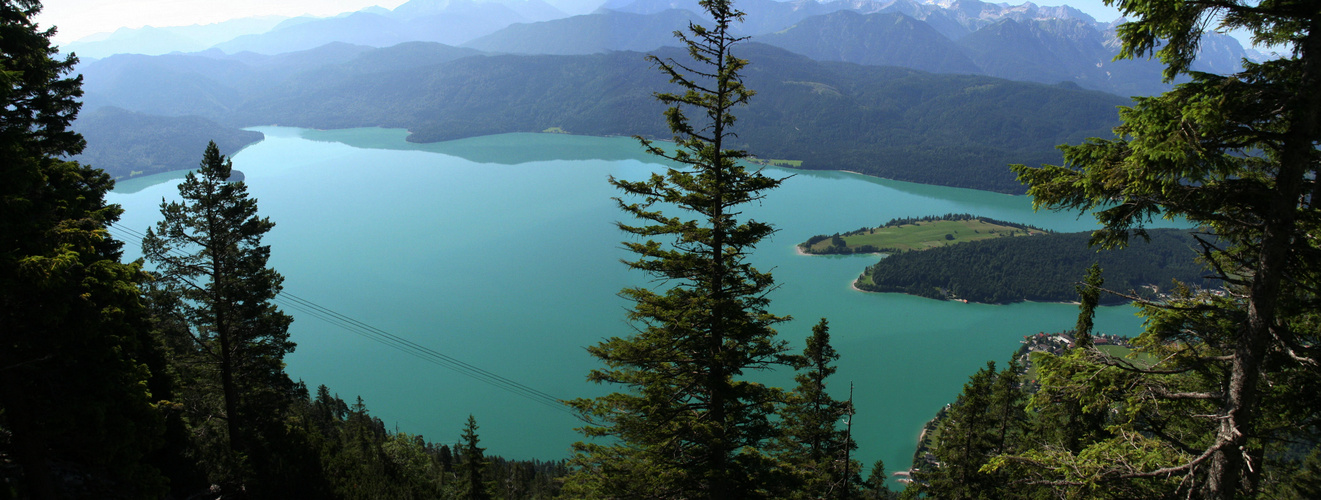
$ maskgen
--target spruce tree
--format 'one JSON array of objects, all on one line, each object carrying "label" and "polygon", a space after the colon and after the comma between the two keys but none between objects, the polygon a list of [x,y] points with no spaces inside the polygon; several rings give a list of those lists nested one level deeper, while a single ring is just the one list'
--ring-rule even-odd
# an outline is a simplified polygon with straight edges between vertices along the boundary
[{"label": "spruce tree", "polygon": [[858,446],[839,424],[842,419],[851,415],[849,402],[836,400],[827,393],[826,380],[838,370],[833,364],[840,356],[831,345],[828,323],[823,317],[813,328],[802,355],[789,357],[789,361],[795,369],[802,372],[795,376],[796,388],[787,395],[785,403],[779,413],[781,430],[773,448],[780,459],[792,467],[791,475],[798,477],[791,496],[805,498],[849,498],[855,493],[860,467],[847,457]]},{"label": "spruce tree", "polygon": [[986,367],[972,375],[956,402],[950,405],[936,431],[939,437],[931,451],[937,465],[916,475],[915,479],[922,482],[922,492],[935,498],[998,498],[990,484],[989,478],[979,473],[980,468],[988,461],[995,449],[998,426],[994,415],[992,394],[996,379],[995,362],[988,362]]},{"label": "spruce tree", "polygon": [[[61,57],[50,42],[54,29],[41,29],[34,21],[42,6],[35,0],[0,0],[0,457],[0,497],[43,498],[114,494],[148,497],[164,494],[160,473],[143,462],[161,442],[161,417],[150,404],[170,396],[158,377],[162,374],[157,346],[149,334],[137,286],[146,278],[137,266],[121,263],[121,243],[111,238],[107,228],[119,218],[121,209],[104,201],[114,181],[101,170],[60,159],[81,152],[85,141],[68,127],[78,112],[81,78],[67,76],[77,61],[73,56]],[[76,482],[82,494],[65,490],[62,479]],[[57,462],[62,473],[52,473]]]},{"label": "spruce tree", "polygon": [[[1119,496],[1227,499],[1256,495],[1271,477],[1270,449],[1282,441],[1316,442],[1320,408],[1312,388],[1321,381],[1321,322],[1318,293],[1321,288],[1321,248],[1315,236],[1321,227],[1321,151],[1321,2],[1306,0],[1112,1],[1130,21],[1117,28],[1122,57],[1158,56],[1166,66],[1166,77],[1184,76],[1189,80],[1161,96],[1136,98],[1133,106],[1122,109],[1115,137],[1064,147],[1064,166],[1015,167],[1039,207],[1093,212],[1103,228],[1095,233],[1095,243],[1120,247],[1155,217],[1181,218],[1202,228],[1200,251],[1210,274],[1225,285],[1220,293],[1175,286],[1161,302],[1142,305],[1146,322],[1136,344],[1160,362],[1148,368],[1087,350],[1067,355],[1043,370],[1043,391],[1070,392],[1076,404],[1105,416],[1109,435],[1082,442],[1077,450],[1042,447],[1000,461],[1029,480],[1053,485],[1068,497],[1102,490]],[[1189,70],[1207,27],[1242,30],[1287,55],[1261,63],[1245,61],[1242,72],[1225,76]]]},{"label": "spruce tree", "polygon": [[710,28],[695,24],[675,35],[687,46],[691,62],[648,57],[680,90],[655,96],[670,107],[664,114],[675,139],[672,150],[643,139],[646,150],[679,165],[640,181],[610,179],[627,196],[618,203],[623,211],[641,221],[638,225],[620,223],[619,228],[640,238],[623,244],[638,257],[625,263],[663,283],[658,289],[628,288],[620,293],[634,304],[628,316],[637,330],[628,337],[612,337],[588,350],[606,365],[589,373],[590,381],[622,386],[625,391],[571,403],[589,423],[580,430],[589,438],[610,437],[603,442],[578,443],[574,464],[579,468],[567,487],[574,495],[665,498],[738,498],[764,495],[770,461],[758,448],[774,434],[770,418],[778,391],[746,379],[747,372],[775,366],[786,346],[775,338],[774,325],[787,319],[767,312],[767,294],[773,284],[771,276],[754,268],[746,258],[756,244],[775,230],[767,223],[739,219],[739,208],[761,199],[765,190],[778,186],[781,181],[744,168],[739,162],[749,154],[729,148],[735,122],[733,107],[745,104],[754,93],[742,85],[740,72],[748,63],[731,52],[741,38],[731,34],[731,25],[744,17],[728,0],[704,0],[700,3],[715,24]]},{"label": "spruce tree", "polygon": [[886,483],[888,478],[883,460],[878,459],[873,465],[869,474],[868,478],[863,485],[863,493],[861,498],[865,500],[890,500],[898,496],[891,491]]},{"label": "spruce tree", "polygon": [[[187,399],[187,409],[198,423],[198,433],[210,441],[210,454],[201,458],[226,488],[243,489],[245,475],[250,475],[248,459],[262,453],[261,447],[282,428],[275,419],[287,408],[291,383],[283,371],[283,356],[295,349],[287,331],[292,319],[271,302],[280,291],[283,278],[267,264],[271,249],[260,241],[274,225],[269,219],[257,216],[257,201],[249,197],[244,182],[227,182],[232,170],[232,164],[212,142],[206,149],[198,171],[189,173],[179,186],[182,202],[161,203],[162,221],[148,230],[142,244],[145,258],[155,266],[161,288],[176,298],[184,331],[175,331],[176,361],[187,370],[193,392]],[[199,422],[224,421],[224,428],[211,428]]]},{"label": "spruce tree", "polygon": [[461,438],[463,462],[461,466],[462,474],[459,498],[466,500],[488,500],[492,498],[485,479],[486,471],[489,465],[483,453],[484,449],[479,446],[478,427],[473,416],[469,415]]}]

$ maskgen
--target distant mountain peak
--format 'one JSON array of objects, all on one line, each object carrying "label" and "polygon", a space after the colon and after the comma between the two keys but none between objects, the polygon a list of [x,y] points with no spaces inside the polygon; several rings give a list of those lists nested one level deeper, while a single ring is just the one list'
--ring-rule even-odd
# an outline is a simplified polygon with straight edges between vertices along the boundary
[{"label": "distant mountain peak", "polygon": [[1029,1],[1018,5],[1011,5],[1007,3],[990,3],[977,0],[927,0],[925,4],[955,11],[975,19],[994,21],[1006,17],[1013,17],[1019,20],[1072,19],[1080,20],[1095,25],[1098,21],[1086,13],[1067,5],[1053,6],[1040,6]]}]

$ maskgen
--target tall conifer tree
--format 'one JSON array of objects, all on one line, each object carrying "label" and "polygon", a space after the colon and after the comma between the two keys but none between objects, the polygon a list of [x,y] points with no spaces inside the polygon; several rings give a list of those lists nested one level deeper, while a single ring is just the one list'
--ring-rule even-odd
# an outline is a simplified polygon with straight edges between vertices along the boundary
[{"label": "tall conifer tree", "polygon": [[198,370],[192,384],[197,390],[189,409],[198,423],[220,419],[225,424],[223,429],[213,429],[225,448],[210,466],[230,487],[242,488],[245,458],[257,453],[263,426],[287,408],[287,394],[292,385],[283,371],[283,356],[295,349],[287,331],[292,319],[271,302],[280,291],[283,278],[266,264],[271,250],[260,240],[274,225],[269,219],[257,216],[257,201],[249,197],[244,182],[227,182],[232,170],[232,164],[212,142],[206,149],[198,172],[190,172],[179,186],[182,202],[161,203],[162,221],[143,238],[143,250],[147,260],[155,264],[163,286],[179,298],[179,311],[187,327],[177,345],[184,346],[177,354],[182,362]]},{"label": "tall conifer tree", "polygon": [[469,415],[461,436],[462,452],[462,474],[459,498],[466,500],[490,500],[492,496],[485,480],[486,473],[489,463],[484,455],[484,448],[479,446],[480,441],[477,432],[478,427],[473,416]]},{"label": "tall conifer tree", "polygon": [[[626,391],[572,403],[590,423],[581,430],[589,437],[608,436],[616,440],[609,443],[578,443],[575,463],[580,469],[569,485],[574,494],[589,496],[730,499],[763,495],[769,460],[757,448],[773,435],[769,417],[779,396],[776,390],[745,379],[746,372],[775,365],[786,346],[775,338],[774,325],[787,319],[765,311],[773,278],[751,266],[746,255],[774,229],[766,223],[737,219],[739,207],[761,199],[765,190],[777,187],[781,181],[744,168],[737,161],[748,156],[744,151],[727,149],[735,119],[732,108],[745,104],[754,93],[743,86],[739,72],[748,64],[731,52],[740,39],[729,31],[744,16],[727,0],[704,0],[700,3],[716,24],[710,28],[695,24],[675,35],[686,45],[691,61],[648,58],[680,88],[678,93],[656,93],[657,99],[671,106],[664,114],[674,135],[675,150],[642,140],[649,152],[680,164],[644,181],[610,180],[628,196],[618,201],[623,211],[642,221],[640,225],[620,224],[620,228],[644,240],[623,243],[639,257],[627,266],[646,272],[665,284],[661,289],[627,288],[621,294],[635,304],[629,316],[638,331],[629,337],[614,337],[588,349],[607,366],[590,372],[591,381],[625,386]],[[661,212],[660,203],[692,215],[676,216]]]},{"label": "tall conifer tree", "polygon": [[833,399],[827,391],[826,380],[838,370],[834,364],[840,356],[830,343],[828,321],[823,317],[813,328],[802,355],[788,357],[794,368],[802,372],[795,376],[797,387],[787,395],[785,403],[780,411],[780,433],[773,447],[778,457],[792,467],[791,475],[798,477],[790,496],[805,498],[851,498],[857,489],[860,466],[849,459],[849,453],[858,447],[845,430],[840,428],[840,420],[851,414],[850,402]]},{"label": "tall conifer tree", "polygon": [[986,367],[972,375],[956,402],[950,405],[938,429],[939,441],[932,448],[931,452],[938,465],[915,475],[914,479],[921,482],[921,491],[935,498],[987,499],[998,498],[990,486],[988,477],[979,474],[979,469],[989,458],[994,450],[998,427],[993,410],[992,394],[996,379],[995,362],[988,362]]}]

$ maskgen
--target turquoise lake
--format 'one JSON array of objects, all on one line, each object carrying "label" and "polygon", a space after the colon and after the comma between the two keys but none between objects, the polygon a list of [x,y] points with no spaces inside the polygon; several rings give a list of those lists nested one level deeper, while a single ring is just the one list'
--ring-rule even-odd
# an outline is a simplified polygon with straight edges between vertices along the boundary
[{"label": "turquoise lake", "polygon": [[[586,383],[586,371],[599,365],[584,350],[605,337],[629,334],[620,288],[648,283],[646,276],[625,271],[620,241],[628,237],[613,225],[622,218],[607,178],[640,179],[662,168],[631,139],[541,134],[511,134],[424,145],[406,143],[403,130],[369,129],[326,131],[257,127],[267,138],[233,156],[261,210],[277,224],[264,241],[272,247],[271,264],[286,277],[284,290],[347,316],[563,399],[592,396],[611,389]],[[852,381],[857,414],[852,426],[865,472],[880,457],[890,471],[907,469],[922,424],[959,393],[968,376],[992,359],[1002,366],[1025,335],[1071,328],[1078,310],[1067,304],[1020,303],[1000,306],[939,301],[896,294],[870,294],[851,290],[850,283],[876,256],[801,256],[794,245],[812,236],[878,225],[897,217],[970,213],[1062,231],[1083,231],[1096,227],[1091,217],[1032,211],[1029,198],[884,180],[852,174],[766,168],[770,176],[792,176],[759,205],[746,207],[744,215],[775,224],[780,231],[760,246],[752,258],[757,268],[772,271],[780,287],[772,295],[771,312],[797,318],[778,330],[798,350],[818,318],[828,318],[841,369],[830,381],[836,397],[845,398]],[[291,330],[298,349],[287,358],[289,374],[314,388],[322,383],[351,404],[358,395],[387,426],[441,443],[456,443],[467,415],[475,415],[487,452],[513,458],[566,459],[578,421],[571,415],[412,356],[296,310],[285,309],[297,318]],[[158,221],[161,199],[177,199],[178,172],[125,180],[108,198],[126,209],[119,226],[141,231]],[[1098,311],[1098,331],[1133,335],[1141,324],[1131,307],[1109,307]],[[782,373],[757,376],[787,386],[790,376]],[[138,242],[129,240],[126,256],[136,259]]]}]

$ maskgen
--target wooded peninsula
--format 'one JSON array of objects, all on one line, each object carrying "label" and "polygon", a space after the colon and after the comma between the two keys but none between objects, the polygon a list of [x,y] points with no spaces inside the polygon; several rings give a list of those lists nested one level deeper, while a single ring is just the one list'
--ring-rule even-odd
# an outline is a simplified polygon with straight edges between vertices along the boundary
[{"label": "wooded peninsula", "polygon": [[[1148,231],[1149,239],[1135,238],[1124,251],[1108,251],[1089,247],[1091,232],[1042,234],[1025,238],[998,237],[916,251],[895,253],[867,268],[854,284],[860,290],[876,292],[898,292],[934,298],[998,304],[1026,301],[1051,302],[1075,301],[1079,295],[1074,286],[1089,265],[1097,262],[1104,270],[1108,288],[1133,296],[1153,297],[1174,286],[1175,280],[1198,289],[1219,286],[1202,278],[1206,272],[1194,258],[1198,244],[1186,230],[1157,229]],[[1117,304],[1131,300],[1125,296],[1107,295],[1100,300],[1105,304]]]}]

